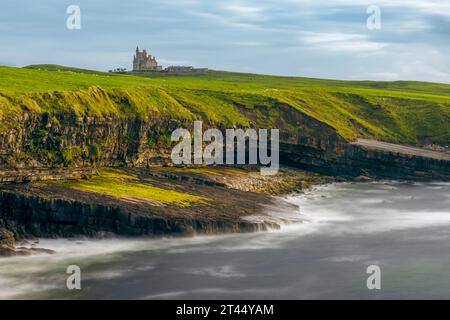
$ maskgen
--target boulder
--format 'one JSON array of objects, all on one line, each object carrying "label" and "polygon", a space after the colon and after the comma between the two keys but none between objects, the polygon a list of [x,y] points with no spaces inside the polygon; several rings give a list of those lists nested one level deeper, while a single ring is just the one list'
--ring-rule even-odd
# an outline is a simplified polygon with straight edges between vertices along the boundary
[{"label": "boulder", "polygon": [[356,182],[369,182],[373,181],[373,179],[367,176],[362,175],[357,177],[353,180]]},{"label": "boulder", "polygon": [[12,256],[16,255],[14,234],[11,232],[3,228],[0,228],[0,256]]},{"label": "boulder", "polygon": [[54,250],[42,248],[36,248],[18,247],[16,253],[19,256],[27,256],[35,254],[54,254],[56,253]]}]

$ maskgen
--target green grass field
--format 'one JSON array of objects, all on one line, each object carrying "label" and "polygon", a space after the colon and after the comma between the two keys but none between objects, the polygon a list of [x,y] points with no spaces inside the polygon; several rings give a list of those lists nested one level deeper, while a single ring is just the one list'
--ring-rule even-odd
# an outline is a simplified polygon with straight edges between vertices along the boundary
[{"label": "green grass field", "polygon": [[286,104],[333,127],[345,138],[349,140],[361,137],[401,143],[417,144],[426,139],[434,143],[447,144],[450,140],[450,85],[433,83],[409,82],[344,81],[258,75],[214,71],[192,76],[147,75],[143,76],[110,74],[96,71],[50,65],[39,65],[26,68],[0,67],[0,130],[10,129],[18,115],[24,111],[40,113],[47,112],[51,114],[70,112],[78,115],[99,116],[116,115],[120,117],[144,117],[161,115],[182,119],[201,119],[229,126],[248,126],[252,121],[240,111],[244,108],[249,111],[265,108],[270,116],[277,117],[276,104]]}]

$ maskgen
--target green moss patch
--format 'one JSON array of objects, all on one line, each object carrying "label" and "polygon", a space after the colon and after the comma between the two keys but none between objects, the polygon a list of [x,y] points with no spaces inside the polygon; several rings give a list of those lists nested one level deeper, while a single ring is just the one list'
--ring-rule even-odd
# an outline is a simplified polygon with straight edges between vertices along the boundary
[{"label": "green moss patch", "polygon": [[197,203],[206,204],[210,199],[172,190],[164,189],[150,185],[148,180],[140,180],[136,175],[127,173],[124,171],[116,169],[105,169],[100,171],[100,175],[87,180],[74,180],[50,182],[44,182],[47,184],[58,184],[72,189],[96,193],[111,196],[118,198],[140,200],[165,204],[173,204],[184,207]]}]

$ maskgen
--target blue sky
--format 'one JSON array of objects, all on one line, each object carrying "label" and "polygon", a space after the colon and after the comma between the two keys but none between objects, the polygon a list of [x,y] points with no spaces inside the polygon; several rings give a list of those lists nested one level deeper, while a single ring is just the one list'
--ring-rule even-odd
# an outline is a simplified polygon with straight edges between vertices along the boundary
[{"label": "blue sky", "polygon": [[[135,0],[131,1],[115,0],[2,0],[0,6],[0,65],[20,66],[39,63],[51,63],[102,70],[118,67],[130,68],[135,45],[145,48],[164,65],[189,65],[224,70],[283,75],[344,79],[407,80],[420,80],[450,83],[450,0],[326,0],[246,0]],[[67,8],[71,3],[81,7],[81,30],[70,31],[66,28]],[[365,26],[368,15],[365,11],[370,4],[381,8],[381,30],[370,30]]]}]

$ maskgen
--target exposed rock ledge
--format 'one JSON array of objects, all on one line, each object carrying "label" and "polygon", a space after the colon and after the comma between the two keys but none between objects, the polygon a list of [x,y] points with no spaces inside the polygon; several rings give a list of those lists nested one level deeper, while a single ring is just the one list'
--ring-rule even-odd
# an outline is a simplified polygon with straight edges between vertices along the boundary
[{"label": "exposed rock ledge", "polygon": [[61,180],[68,179],[66,180],[75,179],[80,179],[92,176],[98,174],[98,170],[92,167],[72,168],[43,168],[39,167],[35,168],[31,167],[32,168],[14,168],[8,169],[2,168],[0,171],[0,183],[17,183],[37,181]]},{"label": "exposed rock ledge", "polygon": [[[120,169],[133,175],[135,182],[191,194],[209,199],[208,203],[195,203],[189,206],[180,206],[170,203],[161,203],[128,197],[119,197],[69,188],[65,184],[41,182],[3,185],[0,191],[0,226],[6,227],[19,237],[69,237],[80,236],[103,237],[113,235],[128,236],[151,235],[149,236],[209,234],[263,231],[270,229],[277,229],[291,218],[277,217],[271,213],[278,210],[298,213],[298,208],[288,203],[276,199],[266,194],[235,189],[248,183],[251,179],[251,173],[245,170],[229,170],[221,168],[216,172],[224,172],[220,176],[208,169],[207,171],[177,170],[169,168],[159,170],[135,169]],[[318,181],[318,176],[299,171],[298,181],[282,187],[276,178],[273,190],[280,190],[296,186],[308,185],[310,179]],[[237,186],[220,185],[219,178],[232,179]],[[289,172],[292,181],[293,173]],[[255,215],[259,219],[251,219]],[[207,177],[215,176],[214,180]]]},{"label": "exposed rock ledge", "polygon": [[446,151],[439,151],[403,145],[396,144],[373,140],[363,139],[359,139],[352,144],[357,145],[370,149],[378,150],[392,153],[405,154],[418,157],[429,158],[433,159],[440,160],[450,161],[450,152]]}]

